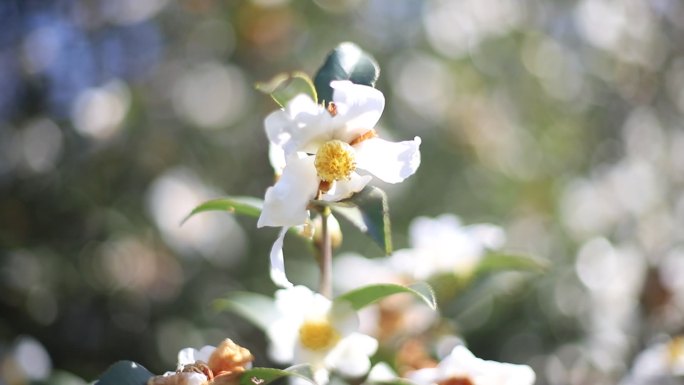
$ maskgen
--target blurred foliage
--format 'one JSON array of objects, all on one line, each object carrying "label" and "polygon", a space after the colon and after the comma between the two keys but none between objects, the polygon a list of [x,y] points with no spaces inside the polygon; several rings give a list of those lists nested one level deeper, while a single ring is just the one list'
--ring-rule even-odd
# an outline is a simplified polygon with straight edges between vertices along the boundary
[{"label": "blurred foliage", "polygon": [[[52,367],[90,380],[118,359],[132,359],[159,373],[173,366],[178,349],[232,337],[255,353],[259,367],[267,364],[263,336],[238,316],[213,312],[209,303],[232,289],[271,294],[274,288],[268,277],[268,254],[276,229],[255,230],[255,220],[213,212],[194,217],[181,227],[178,223],[200,202],[225,195],[261,197],[274,178],[261,119],[278,105],[253,87],[283,71],[313,73],[331,48],[351,40],[375,56],[382,71],[376,85],[388,98],[380,129],[383,136],[404,140],[421,135],[422,164],[418,173],[401,186],[380,186],[388,191],[395,249],[406,246],[408,225],[414,216],[456,213],[467,222],[493,222],[507,228],[507,248],[551,260],[547,273],[532,280],[517,272],[481,278],[442,309],[480,357],[532,365],[541,383],[614,383],[625,375],[635,355],[650,343],[684,331],[683,241],[684,91],[684,5],[676,0],[642,1],[385,0],[245,1],[189,0],[7,0],[0,2],[0,358],[4,373],[9,373],[25,335],[37,339],[48,352]],[[291,279],[313,285],[317,271],[305,242],[286,244]],[[343,250],[379,258],[383,251],[345,224]]]}]

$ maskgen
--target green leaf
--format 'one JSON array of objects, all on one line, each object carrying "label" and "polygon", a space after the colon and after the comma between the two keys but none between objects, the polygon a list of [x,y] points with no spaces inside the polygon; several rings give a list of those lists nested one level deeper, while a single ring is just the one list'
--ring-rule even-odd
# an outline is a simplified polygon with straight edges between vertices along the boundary
[{"label": "green leaf", "polygon": [[97,385],[145,385],[149,378],[153,377],[154,375],[141,365],[131,361],[118,361],[107,369],[94,384]]},{"label": "green leaf", "polygon": [[408,286],[404,286],[396,284],[375,284],[358,288],[341,295],[334,300],[334,302],[346,301],[356,310],[361,309],[382,299],[393,294],[406,293],[411,294],[422,300],[432,309],[436,309],[437,305],[433,290],[428,284],[420,282]]},{"label": "green leaf", "polygon": [[336,80],[349,80],[354,83],[373,87],[379,76],[380,69],[377,63],[373,57],[360,49],[357,45],[349,42],[345,42],[336,47],[328,56],[322,66],[318,71],[314,78],[314,83],[318,96],[318,103],[323,103],[332,101],[333,91],[329,82]]},{"label": "green leaf", "polygon": [[515,270],[539,272],[544,272],[548,267],[548,261],[529,256],[512,254],[501,252],[493,252],[493,251],[486,254],[480,262],[477,267],[475,274],[480,274],[488,272],[504,270]]},{"label": "green leaf", "polygon": [[201,204],[195,208],[182,220],[181,225],[193,216],[201,212],[214,211],[226,211],[230,213],[234,213],[246,215],[254,217],[259,217],[263,206],[263,201],[259,199],[251,197],[243,197],[228,197],[211,200]]},{"label": "green leaf", "polygon": [[338,202],[320,201],[312,201],[314,204],[331,207],[332,211],[340,217],[344,218],[357,228],[363,233],[367,235],[388,255],[392,253],[391,228],[389,213],[389,209],[385,192],[377,187],[366,186],[363,190],[355,194],[350,198]]},{"label": "green leaf", "polygon": [[216,311],[231,311],[238,314],[248,320],[256,326],[265,331],[271,323],[279,317],[281,313],[275,308],[274,300],[270,297],[258,294],[246,292],[234,292],[229,294],[226,298],[218,299],[213,302],[213,306]]},{"label": "green leaf", "polygon": [[240,385],[266,385],[280,378],[288,376],[292,376],[301,378],[315,385],[316,384],[313,378],[312,370],[309,365],[298,365],[283,370],[272,368],[253,368],[246,371],[240,376]]},{"label": "green leaf", "polygon": [[277,75],[269,81],[255,84],[257,89],[269,95],[279,106],[284,107],[291,99],[300,94],[306,94],[310,96],[313,101],[317,101],[317,95],[316,90],[311,80],[308,75],[302,72],[294,72],[290,74],[282,73]]}]

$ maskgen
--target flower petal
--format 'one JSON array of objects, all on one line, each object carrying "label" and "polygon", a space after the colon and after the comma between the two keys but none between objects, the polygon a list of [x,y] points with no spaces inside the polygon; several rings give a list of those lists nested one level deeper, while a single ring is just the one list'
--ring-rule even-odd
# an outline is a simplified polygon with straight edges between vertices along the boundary
[{"label": "flower petal", "polygon": [[367,175],[362,176],[354,172],[350,176],[349,180],[336,181],[328,192],[322,196],[322,199],[326,201],[338,201],[349,197],[355,193],[361,191],[372,179],[372,177]]},{"label": "flower petal", "polygon": [[273,143],[270,143],[269,148],[269,160],[273,168],[276,175],[280,176],[282,173],[286,165],[286,159],[284,150],[279,146]]},{"label": "flower petal", "polygon": [[189,347],[183,349],[179,351],[177,359],[178,361],[178,366],[181,367],[187,365],[196,363],[196,355],[198,352],[196,349]]},{"label": "flower petal", "polygon": [[308,156],[301,158],[292,155],[288,160],[281,177],[275,185],[267,189],[263,208],[256,227],[270,226],[279,227],[289,227],[305,223],[308,217],[307,208],[308,203],[317,193],[319,181],[314,164],[314,157]]},{"label": "flower petal", "polygon": [[283,250],[282,252],[284,238],[288,230],[287,226],[282,228],[279,235],[272,247],[270,254],[270,277],[276,286],[288,288],[294,285],[287,279],[285,271]]},{"label": "flower petal", "polygon": [[342,337],[348,336],[358,331],[360,322],[358,315],[349,302],[334,302],[333,306],[330,310],[330,319],[334,328],[335,328]]},{"label": "flower petal", "polygon": [[317,104],[307,95],[301,94],[292,99],[282,110],[274,111],[265,118],[264,124],[267,136],[272,144],[282,147],[285,151],[286,155],[290,155],[298,151],[313,153],[318,146],[314,143],[320,143],[332,139],[332,118],[325,108]]},{"label": "flower petal", "polygon": [[371,364],[369,358],[377,350],[378,344],[377,340],[369,336],[359,333],[353,333],[339,342],[337,346],[325,357],[326,368],[333,369],[346,376],[353,377],[358,377],[362,376],[368,372]]},{"label": "flower petal", "polygon": [[376,125],[382,114],[385,102],[384,95],[378,90],[372,87],[353,83],[349,81],[334,81],[330,83],[333,90],[333,100],[337,108],[337,114],[333,119],[336,125],[334,137],[348,143],[355,138],[371,129]]},{"label": "flower petal", "polygon": [[373,366],[368,375],[367,382],[373,383],[390,382],[397,379],[398,375],[386,362],[380,362]]},{"label": "flower petal", "polygon": [[421,142],[420,137],[415,137],[413,141],[392,142],[377,138],[368,139],[355,146],[357,167],[368,171],[385,182],[392,183],[398,183],[415,173],[420,164],[421,159],[419,149]]},{"label": "flower petal", "polygon": [[285,364],[293,362],[297,335],[297,325],[287,319],[278,319],[270,324],[266,333],[270,341],[268,352],[270,358],[276,362],[283,364]]},{"label": "flower petal", "polygon": [[501,227],[489,224],[479,224],[475,225],[471,225],[464,228],[464,230],[471,238],[474,242],[478,242],[482,246],[489,249],[496,249],[501,247],[505,243],[506,235],[504,231]]}]

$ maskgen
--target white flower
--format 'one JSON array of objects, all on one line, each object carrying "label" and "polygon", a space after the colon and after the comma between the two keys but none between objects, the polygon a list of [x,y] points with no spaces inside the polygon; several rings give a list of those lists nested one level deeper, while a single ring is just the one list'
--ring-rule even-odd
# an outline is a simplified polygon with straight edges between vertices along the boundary
[{"label": "white flower", "polygon": [[421,369],[407,373],[406,378],[419,385],[451,384],[474,385],[532,385],[535,380],[535,372],[528,366],[482,360],[476,357],[465,347],[461,345],[454,348],[450,354],[442,360],[436,368]]},{"label": "white flower", "polygon": [[450,214],[445,214],[435,218],[419,217],[411,223],[409,231],[411,249],[397,250],[390,259],[396,269],[417,280],[424,280],[438,273],[452,273],[462,275],[468,275],[479,263],[486,250],[499,248],[505,242],[505,232],[499,227],[488,224],[482,224],[463,226],[458,217]]},{"label": "white flower", "polygon": [[329,377],[329,372],[334,370],[343,375],[351,377],[360,377],[367,373],[370,368],[369,357],[377,350],[377,341],[371,337],[357,332],[358,320],[355,312],[348,305],[334,304],[322,295],[315,293],[302,285],[276,291],[276,305],[281,314],[271,325],[267,331],[270,342],[270,355],[275,362],[296,364],[307,363],[313,366],[315,380],[319,385],[327,384]]},{"label": "white flower", "polygon": [[286,287],[292,286],[285,277],[282,256],[282,240],[288,227],[304,224],[308,218],[307,206],[310,200],[315,198],[332,201],[344,199],[363,189],[372,179],[371,175],[357,173],[362,170],[388,183],[399,183],[414,173],[420,164],[420,137],[415,137],[413,141],[392,142],[377,138],[374,128],[384,110],[384,95],[374,88],[345,81],[332,81],[333,100],[327,108],[318,104],[305,94],[297,95],[285,107],[270,114],[265,120],[266,133],[271,143],[270,158],[277,172],[281,172],[278,182],[266,191],[263,209],[257,227],[270,226],[284,227],[271,251],[272,277],[278,285]]},{"label": "white flower", "polygon": [[667,384],[669,380],[675,381],[675,378],[684,376],[684,337],[680,336],[667,341],[655,344],[646,349],[638,354],[633,363],[629,375],[622,380],[621,385],[634,385]]}]

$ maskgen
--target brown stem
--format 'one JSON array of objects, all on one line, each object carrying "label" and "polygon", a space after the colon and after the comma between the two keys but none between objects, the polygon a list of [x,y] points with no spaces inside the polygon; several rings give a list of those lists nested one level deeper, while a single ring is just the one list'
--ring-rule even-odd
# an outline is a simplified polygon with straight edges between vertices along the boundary
[{"label": "brown stem", "polygon": [[323,207],[321,211],[322,222],[321,231],[322,232],[321,241],[319,245],[319,259],[318,259],[320,270],[319,292],[328,298],[332,298],[332,244],[331,235],[328,226],[328,218],[330,214],[330,209],[327,207]]}]

